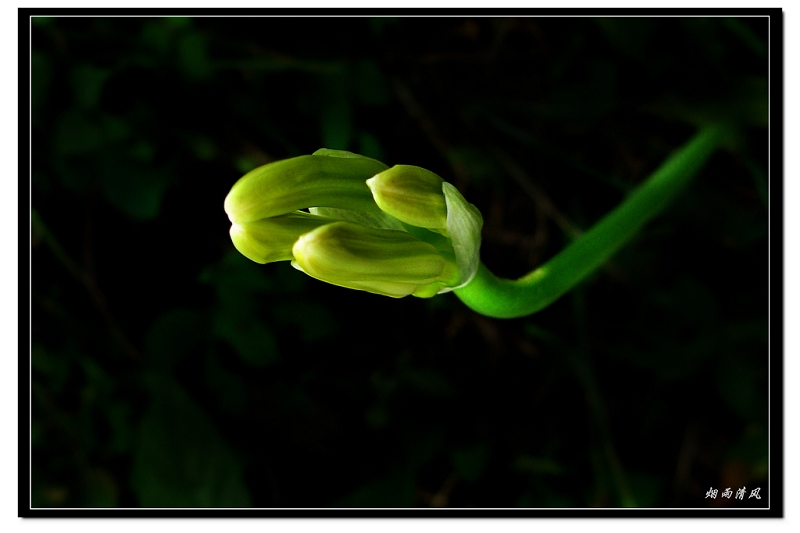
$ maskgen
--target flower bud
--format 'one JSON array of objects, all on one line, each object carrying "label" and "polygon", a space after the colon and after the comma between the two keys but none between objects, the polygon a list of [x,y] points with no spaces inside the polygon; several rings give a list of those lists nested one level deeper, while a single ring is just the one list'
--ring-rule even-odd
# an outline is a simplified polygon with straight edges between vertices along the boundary
[{"label": "flower bud", "polygon": [[252,261],[263,264],[276,261],[293,260],[292,247],[300,236],[334,220],[324,217],[313,215],[300,211],[294,213],[232,225],[230,229],[230,234],[233,244],[240,253]]},{"label": "flower bud", "polygon": [[248,173],[235,184],[225,199],[225,210],[232,223],[229,235],[238,251],[258,264],[289,259],[295,267],[311,276],[335,285],[396,297],[411,295],[428,297],[460,287],[470,282],[477,271],[482,221],[479,211],[452,186],[430,171],[415,166],[399,165],[390,169],[381,162],[349,152],[321,149],[313,154],[267,164]]},{"label": "flower bud", "polygon": [[308,207],[329,207],[371,212],[379,212],[365,181],[374,175],[384,170],[388,167],[375,160],[364,157],[346,157],[323,154],[297,157],[263,165],[248,173],[235,183],[225,200],[225,210],[232,223],[239,224],[284,214]]},{"label": "flower bud", "polygon": [[445,233],[447,224],[447,208],[442,188],[444,180],[434,173],[423,168],[409,165],[397,165],[374,176],[366,181],[376,203],[381,210],[407,224]]},{"label": "flower bud", "polygon": [[403,231],[370,228],[349,222],[335,222],[320,227],[301,236],[291,250],[295,259],[293,265],[310,276],[335,285],[376,293],[398,298],[412,294],[425,297],[434,295],[443,287],[458,282],[458,272],[454,262],[448,261],[432,246]]}]

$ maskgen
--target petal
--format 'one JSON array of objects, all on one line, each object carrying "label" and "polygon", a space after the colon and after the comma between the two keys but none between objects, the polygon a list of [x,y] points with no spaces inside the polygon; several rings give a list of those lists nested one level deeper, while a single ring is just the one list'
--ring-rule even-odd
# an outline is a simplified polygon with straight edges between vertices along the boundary
[{"label": "petal", "polygon": [[330,149],[324,148],[320,148],[311,155],[317,156],[321,156],[336,157],[350,159],[362,159],[370,161],[382,165],[386,168],[386,165],[375,159],[348,151]]},{"label": "petal", "polygon": [[380,229],[389,229],[405,231],[405,228],[401,222],[387,214],[381,211],[376,213],[326,207],[310,207],[309,212],[313,214],[344,221],[353,222],[365,226]]},{"label": "petal", "polygon": [[442,189],[443,178],[423,168],[409,165],[397,165],[374,176],[366,182],[371,191],[375,201],[382,211],[409,225],[441,231],[445,230],[447,222],[447,208]]},{"label": "petal", "polygon": [[251,171],[235,183],[225,200],[224,209],[233,223],[244,223],[288,213],[313,206],[343,208],[375,213],[380,211],[364,181],[388,167],[375,160],[363,157],[348,158],[319,155],[310,155],[269,163]]},{"label": "petal", "polygon": [[311,276],[335,285],[397,297],[413,294],[422,287],[452,280],[457,274],[454,264],[450,264],[430,245],[405,232],[370,228],[347,222],[335,222],[318,228],[300,237],[293,247],[294,265]]},{"label": "petal", "polygon": [[255,221],[231,225],[230,235],[234,245],[241,254],[255,262],[262,264],[277,261],[293,259],[292,252],[293,245],[301,235],[333,221],[327,218],[298,211],[294,213]]},{"label": "petal", "polygon": [[444,288],[441,292],[446,292],[467,285],[474,277],[477,272],[480,262],[481,232],[483,221],[480,211],[465,199],[457,189],[451,184],[444,182],[442,188],[447,205],[447,233],[450,237],[459,271],[460,279],[457,286]]}]

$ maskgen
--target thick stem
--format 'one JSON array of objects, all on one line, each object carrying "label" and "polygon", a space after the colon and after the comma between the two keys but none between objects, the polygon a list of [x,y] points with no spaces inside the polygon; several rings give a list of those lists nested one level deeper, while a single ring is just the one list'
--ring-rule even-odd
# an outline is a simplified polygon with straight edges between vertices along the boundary
[{"label": "thick stem", "polygon": [[476,276],[470,284],[454,292],[467,306],[479,313],[495,318],[514,318],[526,316],[542,309],[560,297],[600,266],[636,233],[647,222],[661,212],[696,173],[721,142],[725,130],[721,125],[705,127],[675,153],[617,207],[598,222],[582,236],[542,266],[517,280],[509,280],[496,277],[482,263]]}]

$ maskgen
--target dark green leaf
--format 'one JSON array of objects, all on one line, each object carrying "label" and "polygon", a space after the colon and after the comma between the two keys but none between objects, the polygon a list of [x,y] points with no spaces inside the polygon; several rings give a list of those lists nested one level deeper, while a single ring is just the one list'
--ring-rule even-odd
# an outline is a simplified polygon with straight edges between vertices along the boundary
[{"label": "dark green leaf", "polygon": [[55,130],[54,146],[57,154],[68,156],[85,154],[93,152],[100,148],[106,141],[104,129],[98,121],[91,119],[79,110],[75,109],[64,112],[58,119]]},{"label": "dark green leaf", "polygon": [[485,444],[482,443],[470,448],[457,450],[452,453],[451,460],[454,467],[458,475],[462,478],[470,482],[476,482],[480,478],[486,467],[488,456],[488,450]]},{"label": "dark green leaf", "polygon": [[367,484],[358,489],[349,495],[341,499],[334,504],[335,507],[368,508],[375,507],[409,507],[413,505],[415,492],[414,479],[410,472],[402,469],[392,472],[386,477]]},{"label": "dark green leaf", "polygon": [[355,88],[357,96],[364,104],[373,106],[385,104],[389,101],[390,95],[389,83],[378,66],[374,61],[361,61],[356,64],[353,75],[355,83]]},{"label": "dark green leaf", "polygon": [[148,169],[141,166],[130,164],[119,164],[110,159],[105,159],[102,165],[102,173],[101,178],[104,192],[110,203],[131,217],[138,219],[147,220],[155,218],[159,212],[163,196],[172,181],[170,174],[164,169]]},{"label": "dark green leaf", "polygon": [[170,369],[195,347],[206,335],[206,327],[204,317],[196,310],[184,308],[178,308],[162,313],[151,327],[146,338],[146,355],[154,366],[166,369]]},{"label": "dark green leaf", "polygon": [[277,344],[273,332],[264,325],[257,321],[257,317],[241,317],[224,309],[215,316],[214,327],[214,333],[229,343],[243,360],[254,366],[265,366],[273,363],[278,360]]},{"label": "dark green leaf", "polygon": [[182,37],[179,43],[179,55],[181,68],[188,77],[198,80],[204,80],[209,78],[212,72],[212,68],[207,53],[207,41],[204,35],[195,32]]},{"label": "dark green leaf", "polygon": [[165,378],[156,378],[153,383],[153,396],[151,404],[142,421],[133,463],[132,486],[140,504],[144,507],[245,507],[250,506],[250,495],[244,483],[242,466],[234,452],[219,434],[214,425],[187,394],[176,384]]},{"label": "dark green leaf", "polygon": [[91,108],[96,106],[100,99],[104,85],[111,73],[107,70],[103,69],[87,64],[83,64],[74,68],[71,73],[71,81],[75,100],[79,107],[86,108]]}]

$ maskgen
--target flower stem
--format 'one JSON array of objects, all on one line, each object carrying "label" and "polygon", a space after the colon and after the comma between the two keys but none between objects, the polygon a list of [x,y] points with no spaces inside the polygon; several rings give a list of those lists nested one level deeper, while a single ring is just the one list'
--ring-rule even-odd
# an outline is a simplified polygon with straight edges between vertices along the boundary
[{"label": "flower stem", "polygon": [[634,235],[643,225],[662,211],[685,186],[719,145],[726,130],[721,125],[712,125],[702,129],[682,147],[673,154],[644,182],[617,207],[598,222],[588,231],[545,264],[519,279],[513,280],[498,278],[482,264],[471,284],[453,291],[466,305],[478,313],[497,318],[516,318],[526,316],[544,308],[559,298],[600,266]]}]

